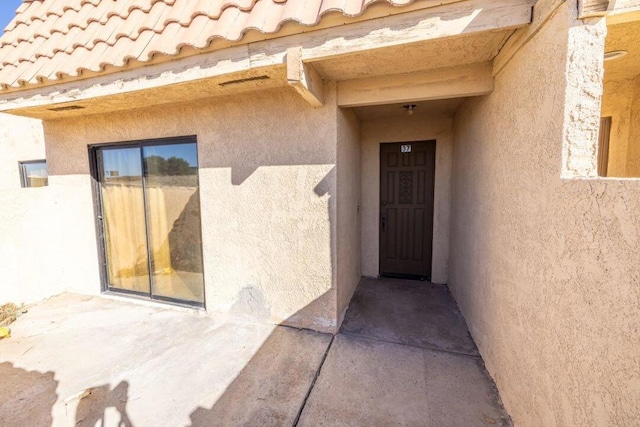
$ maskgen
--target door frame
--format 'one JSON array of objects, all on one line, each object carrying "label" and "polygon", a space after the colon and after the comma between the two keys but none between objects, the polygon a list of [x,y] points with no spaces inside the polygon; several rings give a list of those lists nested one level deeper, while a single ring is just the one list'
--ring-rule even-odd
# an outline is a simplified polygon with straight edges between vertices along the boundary
[{"label": "door frame", "polygon": [[[434,243],[435,231],[434,225],[436,201],[435,198],[437,158],[437,139],[429,139],[425,140],[400,141],[386,142],[379,142],[378,167],[378,202],[377,206],[378,236],[378,273],[379,277],[403,278],[408,279],[432,280],[433,272]],[[431,228],[431,241],[427,243],[431,246],[430,253],[429,275],[424,277],[418,275],[398,273],[387,273],[382,271],[382,231],[381,227],[382,209],[381,203],[382,201],[382,157],[383,153],[382,146],[387,144],[392,145],[415,144],[417,143],[426,143],[433,144],[434,150],[433,177],[432,175],[433,185],[430,189],[432,203],[431,210],[431,221],[426,226]]]},{"label": "door frame", "polygon": [[[158,146],[162,145],[195,143],[197,148],[197,135],[187,135],[186,136],[159,138],[88,144],[89,169],[91,178],[92,198],[93,205],[100,278],[101,294],[124,295],[142,299],[146,301],[157,301],[185,307],[206,310],[206,283],[204,271],[204,259],[203,244],[200,248],[203,265],[203,302],[187,301],[169,297],[154,295],[151,282],[151,271],[149,271],[149,292],[140,292],[131,290],[111,288],[109,282],[106,248],[106,238],[102,218],[104,217],[99,176],[97,153],[98,149],[140,148],[142,162],[142,146]],[[147,241],[147,250],[148,266],[151,267],[151,255],[149,248],[148,222],[145,202],[145,233]],[[198,155],[198,171],[196,177],[198,196],[200,200],[200,160]],[[203,242],[202,214],[200,216],[200,237]],[[143,190],[145,182],[144,169],[142,171]],[[143,191],[143,200],[147,199],[144,191]],[[203,208],[200,204],[200,214]]]}]

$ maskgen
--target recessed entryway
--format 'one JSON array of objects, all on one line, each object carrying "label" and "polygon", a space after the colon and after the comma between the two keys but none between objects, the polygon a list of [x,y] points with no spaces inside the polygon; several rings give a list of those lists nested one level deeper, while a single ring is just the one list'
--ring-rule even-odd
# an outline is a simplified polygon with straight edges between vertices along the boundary
[{"label": "recessed entryway", "polygon": [[428,141],[380,144],[380,275],[385,276],[430,279],[431,275],[433,237],[433,220],[436,140]]},{"label": "recessed entryway", "polygon": [[334,425],[367,425],[464,426],[498,425],[507,426],[513,425],[502,405],[495,386],[487,374],[482,360],[452,297],[446,286],[406,280],[364,278],[360,283],[351,302],[339,334],[333,340],[315,383],[302,411],[299,426]]},{"label": "recessed entryway", "polygon": [[97,227],[100,239],[103,274],[103,290],[144,296],[153,299],[204,306],[204,288],[197,151],[195,137],[177,138],[95,146],[90,149],[97,186]]},{"label": "recessed entryway", "polygon": [[364,107],[354,109],[361,120],[361,210],[361,241],[362,275],[368,277],[377,277],[384,271],[380,266],[381,250],[381,202],[385,201],[381,196],[381,149],[385,144],[396,143],[400,145],[422,141],[435,141],[435,163],[431,229],[432,233],[431,245],[430,280],[435,283],[444,284],[448,279],[449,232],[451,175],[451,164],[453,157],[453,115],[462,100],[444,100],[427,102],[414,102],[417,106],[413,114],[409,116],[403,104]]},{"label": "recessed entryway", "polygon": [[440,285],[407,280],[380,278],[381,279],[363,278],[360,283],[350,303],[349,308],[341,328],[342,333],[370,339],[471,356],[480,356],[454,299],[446,285]]}]

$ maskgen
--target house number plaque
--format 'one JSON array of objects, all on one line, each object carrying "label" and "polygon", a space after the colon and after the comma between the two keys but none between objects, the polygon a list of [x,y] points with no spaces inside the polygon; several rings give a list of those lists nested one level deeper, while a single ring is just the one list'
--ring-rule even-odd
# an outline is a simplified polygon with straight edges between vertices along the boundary
[{"label": "house number plaque", "polygon": [[412,146],[409,144],[405,144],[407,145],[401,145],[401,152],[404,153],[410,153],[412,150]]}]

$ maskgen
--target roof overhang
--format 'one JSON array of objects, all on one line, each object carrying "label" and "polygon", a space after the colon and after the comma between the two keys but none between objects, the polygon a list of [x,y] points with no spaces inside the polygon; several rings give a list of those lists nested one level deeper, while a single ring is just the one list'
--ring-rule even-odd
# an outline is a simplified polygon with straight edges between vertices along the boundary
[{"label": "roof overhang", "polygon": [[[176,103],[255,90],[287,86],[294,87],[313,107],[323,104],[322,80],[339,81],[339,100],[352,99],[343,106],[370,105],[391,102],[404,95],[387,90],[377,100],[370,92],[364,100],[353,101],[357,91],[361,96],[372,85],[384,86],[380,79],[400,84],[404,93],[411,93],[412,87],[420,91],[412,92],[422,100],[475,95],[490,92],[493,84],[491,68],[493,59],[505,45],[514,31],[531,23],[533,0],[465,0],[461,1],[441,1],[441,6],[369,19],[361,19],[338,28],[327,28],[265,40],[260,40],[143,67],[126,68],[116,73],[60,82],[54,85],[0,94],[0,111],[43,119],[52,119],[130,109],[166,103]],[[491,38],[492,44],[489,58],[478,58],[478,63],[470,64],[448,47],[469,42],[471,46]],[[416,61],[416,56],[431,49],[450,53],[452,60],[434,68]],[[390,63],[384,59],[399,49],[408,53]],[[69,106],[80,107],[75,109],[58,109]]]}]

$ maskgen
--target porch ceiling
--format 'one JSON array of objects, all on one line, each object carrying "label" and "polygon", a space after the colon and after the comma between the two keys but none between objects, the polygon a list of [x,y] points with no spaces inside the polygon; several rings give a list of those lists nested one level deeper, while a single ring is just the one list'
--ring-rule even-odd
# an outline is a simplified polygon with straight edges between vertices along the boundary
[{"label": "porch ceiling", "polygon": [[350,55],[314,62],[314,66],[325,79],[338,81],[433,70],[490,61],[495,57],[514,30],[503,30],[432,40],[422,43],[417,43],[366,51]]},{"label": "porch ceiling", "polygon": [[[464,98],[454,98],[439,100],[415,102],[411,104],[416,105],[413,115],[417,117],[424,116],[444,116],[454,114],[457,109],[464,100]],[[359,107],[354,108],[354,111],[360,119],[364,121],[392,117],[407,116],[407,111],[404,107],[404,103],[398,104],[376,105],[375,106]]]},{"label": "porch ceiling", "polygon": [[640,21],[635,21],[608,26],[608,33],[605,46],[605,52],[623,50],[629,53],[621,58],[605,62],[605,79],[610,80],[614,80],[634,78],[640,74]]}]

